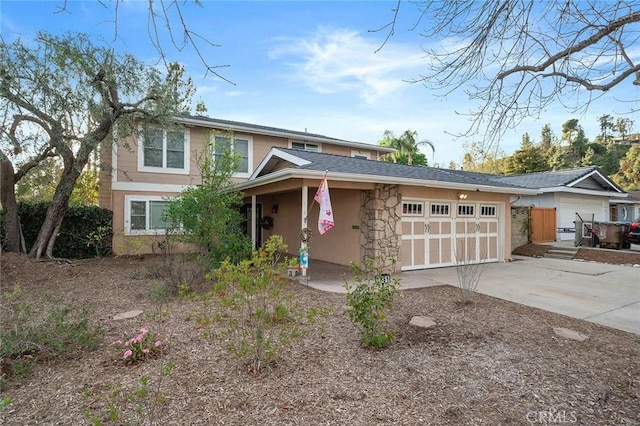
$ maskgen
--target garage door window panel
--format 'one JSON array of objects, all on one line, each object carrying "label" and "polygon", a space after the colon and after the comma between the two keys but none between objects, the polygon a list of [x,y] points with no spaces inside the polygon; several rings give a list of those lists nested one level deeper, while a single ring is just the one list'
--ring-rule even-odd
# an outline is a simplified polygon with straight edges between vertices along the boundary
[{"label": "garage door window panel", "polygon": [[475,205],[469,204],[459,204],[457,207],[457,216],[460,217],[475,217]]},{"label": "garage door window panel", "polygon": [[494,205],[481,205],[480,208],[480,217],[497,217],[497,207]]},{"label": "garage door window panel", "polygon": [[405,202],[402,206],[402,211],[403,215],[408,216],[424,216],[424,204],[420,202]]},{"label": "garage door window panel", "polygon": [[430,208],[430,216],[433,217],[450,217],[450,204],[446,203],[431,203]]}]

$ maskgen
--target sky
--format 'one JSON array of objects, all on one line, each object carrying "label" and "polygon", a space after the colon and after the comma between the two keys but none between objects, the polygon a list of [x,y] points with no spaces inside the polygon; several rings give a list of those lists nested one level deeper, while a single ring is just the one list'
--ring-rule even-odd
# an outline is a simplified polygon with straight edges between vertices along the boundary
[{"label": "sky", "polygon": [[[194,101],[204,101],[210,117],[313,133],[353,141],[376,144],[387,129],[400,136],[405,130],[417,130],[418,140],[428,139],[435,147],[435,154],[427,147],[422,149],[431,164],[437,163],[446,168],[451,160],[460,164],[463,154],[463,143],[481,140],[481,135],[458,138],[452,136],[466,131],[471,123],[463,115],[479,106],[460,91],[443,97],[420,84],[410,82],[424,72],[427,59],[423,50],[431,41],[424,38],[414,26],[417,14],[406,2],[402,7],[393,36],[385,42],[388,32],[380,29],[393,19],[394,1],[204,1],[200,7],[188,1],[182,8],[184,20],[194,33],[202,55],[222,78],[209,73],[192,47],[173,48],[169,39],[164,38],[163,47],[170,60],[181,62],[194,81],[197,90]],[[70,31],[87,32],[98,42],[113,46],[119,53],[130,53],[151,65],[158,64],[158,55],[148,36],[149,24],[146,0],[131,0],[118,3],[118,18],[115,26],[114,1],[94,1],[68,0],[64,11],[65,0],[33,1],[1,0],[0,5],[0,32],[6,43],[20,36],[25,42],[42,30],[56,34]],[[572,113],[559,104],[505,133],[499,144],[499,149],[509,155],[518,147],[525,132],[538,142],[541,128],[547,123],[559,137],[563,122],[577,117],[591,140],[599,133],[597,117],[607,113],[616,117],[627,112],[611,92],[581,114]]]}]

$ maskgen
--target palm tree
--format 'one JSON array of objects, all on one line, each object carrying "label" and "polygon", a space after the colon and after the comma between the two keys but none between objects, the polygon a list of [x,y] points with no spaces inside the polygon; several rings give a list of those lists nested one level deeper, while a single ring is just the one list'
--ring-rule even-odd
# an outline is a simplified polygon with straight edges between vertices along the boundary
[{"label": "palm tree", "polygon": [[414,156],[420,152],[420,147],[426,145],[430,147],[433,153],[435,153],[435,145],[429,140],[416,141],[417,131],[407,130],[399,137],[395,137],[393,131],[385,130],[382,140],[378,143],[379,145],[396,149],[397,150],[388,156],[391,161],[404,163],[404,159],[406,158],[406,164],[413,165]]}]

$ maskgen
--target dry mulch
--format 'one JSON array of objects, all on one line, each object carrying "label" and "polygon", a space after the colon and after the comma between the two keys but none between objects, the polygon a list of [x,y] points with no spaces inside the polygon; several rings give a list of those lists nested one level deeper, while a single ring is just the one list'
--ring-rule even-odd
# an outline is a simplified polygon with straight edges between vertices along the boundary
[{"label": "dry mulch", "polygon": [[[397,300],[390,321],[398,330],[396,342],[382,351],[362,349],[358,329],[346,318],[344,295],[324,293],[292,282],[289,289],[301,305],[330,309],[323,323],[297,342],[259,375],[252,375],[240,361],[229,356],[220,340],[210,337],[222,325],[201,320],[213,317],[217,309],[198,299],[176,299],[164,303],[149,297],[157,282],[150,273],[162,258],[117,258],[77,261],[73,265],[34,261],[22,256],[2,255],[1,262],[2,290],[18,286],[28,294],[44,291],[71,303],[93,307],[92,321],[105,329],[104,342],[98,349],[39,365],[27,381],[12,384],[0,397],[9,397],[11,402],[0,413],[0,423],[10,425],[43,424],[90,424],[88,416],[100,417],[102,424],[123,424],[132,417],[136,407],[115,401],[122,419],[110,422],[107,413],[108,400],[116,384],[133,393],[142,376],[149,375],[153,398],[162,394],[167,400],[141,423],[164,425],[370,425],[374,424],[431,425],[496,425],[541,424],[541,418],[585,425],[640,425],[640,336],[478,294],[470,305],[460,304],[459,290],[446,286],[406,291]],[[162,357],[134,366],[122,365],[110,341],[135,332],[142,326],[163,334],[170,341]],[[554,336],[553,327],[567,327],[588,336],[582,343]],[[417,329],[407,324],[413,315],[427,315],[438,323],[433,329]],[[114,314],[138,308],[146,312],[133,320],[113,321]],[[159,371],[168,360],[175,364],[174,370],[160,382]]]}]

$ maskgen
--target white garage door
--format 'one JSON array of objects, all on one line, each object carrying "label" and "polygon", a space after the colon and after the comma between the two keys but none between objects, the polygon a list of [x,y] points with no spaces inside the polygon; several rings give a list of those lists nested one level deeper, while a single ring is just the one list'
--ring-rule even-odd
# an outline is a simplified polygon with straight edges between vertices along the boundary
[{"label": "white garage door", "polygon": [[558,212],[558,240],[573,240],[575,236],[574,232],[575,228],[576,212],[585,222],[589,222],[593,219],[597,221],[602,221],[607,219],[608,201],[602,197],[573,197],[564,195],[560,198]]},{"label": "white garage door", "polygon": [[499,261],[500,236],[499,205],[487,203],[468,203],[445,201],[441,202],[422,200],[403,200],[402,211],[402,270],[410,270],[449,266],[455,265],[459,262],[477,263],[483,261]]}]

